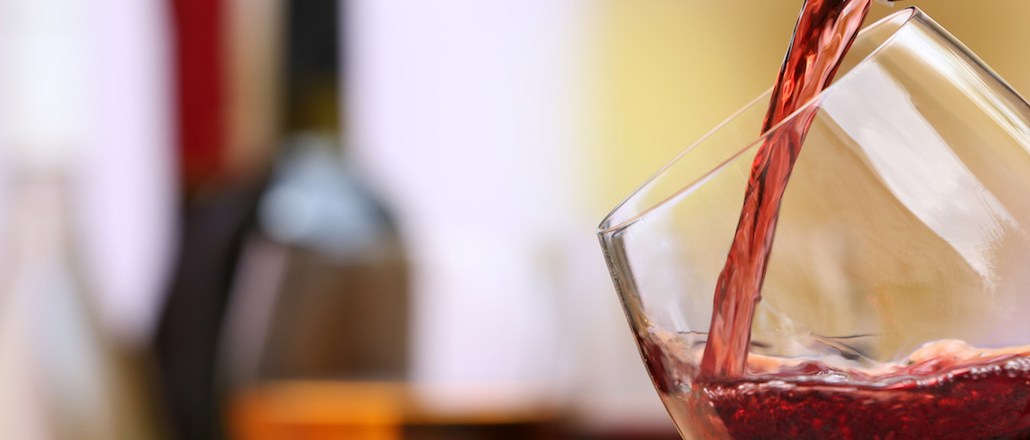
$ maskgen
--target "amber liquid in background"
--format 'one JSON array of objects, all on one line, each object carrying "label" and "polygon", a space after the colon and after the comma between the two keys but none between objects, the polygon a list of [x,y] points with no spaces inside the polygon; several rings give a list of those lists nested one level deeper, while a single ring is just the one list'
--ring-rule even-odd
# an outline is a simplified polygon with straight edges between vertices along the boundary
[{"label": "amber liquid in background", "polygon": [[[668,384],[659,383],[659,389],[674,418],[696,418],[680,422],[696,426],[706,436],[729,436],[735,438],[912,438],[1030,438],[1030,359],[1024,349],[991,356],[956,341],[940,341],[923,348],[932,354],[875,376],[853,371],[835,369],[814,361],[790,366],[785,363],[771,373],[750,375],[747,370],[752,318],[758,301],[773,241],[780,204],[794,164],[817,110],[809,107],[764,141],[754,161],[734,239],[716,287],[712,321],[697,379],[690,390],[672,390]],[[768,131],[818,95],[831,81],[870,8],[870,0],[806,0],[775,87],[762,130]],[[668,372],[655,350],[661,344],[643,343],[653,376],[665,377]]]},{"label": "amber liquid in background", "polygon": [[233,397],[228,418],[231,432],[235,438],[254,440],[290,438],[321,439],[390,440],[401,438],[402,399],[396,387],[384,385],[319,382],[296,382],[268,383],[237,392]]},{"label": "amber liquid in background", "polygon": [[[531,405],[517,410],[482,408],[476,411],[448,412],[420,400],[410,385],[400,382],[359,382],[317,380],[313,381],[273,381],[241,391],[235,395],[228,418],[233,437],[247,440],[312,439],[382,440],[492,439],[556,439],[569,437],[561,428],[562,414],[552,408]],[[480,393],[489,393],[489,389],[479,389]],[[470,398],[477,391],[468,390]]]}]

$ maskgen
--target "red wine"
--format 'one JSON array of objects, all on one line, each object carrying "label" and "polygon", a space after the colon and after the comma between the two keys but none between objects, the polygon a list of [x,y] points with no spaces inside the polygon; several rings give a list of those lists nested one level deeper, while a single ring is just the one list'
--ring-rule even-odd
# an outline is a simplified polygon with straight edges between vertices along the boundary
[{"label": "red wine", "polygon": [[[697,399],[711,406],[726,433],[733,438],[762,439],[836,438],[841,439],[980,439],[999,438],[1030,439],[1030,357],[1012,357],[958,368],[930,377],[916,375],[873,384],[866,381],[843,380],[838,383],[817,379],[840,373],[815,363],[803,366],[804,373],[779,374],[759,379],[740,378],[719,382],[695,384]],[[687,396],[670,396],[674,399]]]},{"label": "red wine", "polygon": [[[714,312],[700,372],[707,376],[739,376],[744,370],[750,338],[751,321],[758,301],[774,236],[780,204],[793,166],[816,111],[810,108],[792,119],[788,125],[779,129],[761,145],[753,165],[733,242],[717,284],[714,301]],[[762,129],[763,133],[782,121],[818,95],[831,81],[867,14],[871,0],[806,0],[795,29],[793,39],[773,90],[770,105]]]},{"label": "red wine", "polygon": [[784,439],[804,438],[879,439],[1030,439],[1030,346],[995,349],[978,349],[960,341],[946,340],[928,343],[899,363],[873,363],[862,369],[835,368],[828,365],[842,360],[815,361],[750,355],[744,376],[733,377],[700,377],[692,366],[702,350],[694,342],[700,334],[676,334],[652,328],[639,342],[660,395],[673,418],[689,438]]}]

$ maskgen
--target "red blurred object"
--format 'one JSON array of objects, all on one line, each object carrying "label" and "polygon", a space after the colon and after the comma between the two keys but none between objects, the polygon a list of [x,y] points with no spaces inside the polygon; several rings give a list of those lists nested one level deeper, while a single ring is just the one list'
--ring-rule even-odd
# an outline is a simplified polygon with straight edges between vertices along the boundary
[{"label": "red blurred object", "polygon": [[224,0],[171,0],[174,34],[175,78],[179,150],[182,182],[187,191],[195,188],[221,173],[224,167],[226,142],[225,121],[225,68],[223,36],[225,24],[223,10]]}]

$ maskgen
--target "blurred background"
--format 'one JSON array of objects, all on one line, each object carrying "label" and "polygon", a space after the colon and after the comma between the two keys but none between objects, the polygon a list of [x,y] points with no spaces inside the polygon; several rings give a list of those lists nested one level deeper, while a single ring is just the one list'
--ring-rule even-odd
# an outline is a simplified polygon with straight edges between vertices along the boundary
[{"label": "blurred background", "polygon": [[[773,83],[801,1],[563,0],[402,2],[378,0],[0,0],[0,387],[0,421],[5,437],[31,439],[323,439],[677,439],[638,358],[594,237],[594,228],[606,212],[675,154]],[[1030,92],[1029,3],[1022,0],[912,0],[981,56],[1019,91]],[[876,3],[870,21],[893,11]]]}]

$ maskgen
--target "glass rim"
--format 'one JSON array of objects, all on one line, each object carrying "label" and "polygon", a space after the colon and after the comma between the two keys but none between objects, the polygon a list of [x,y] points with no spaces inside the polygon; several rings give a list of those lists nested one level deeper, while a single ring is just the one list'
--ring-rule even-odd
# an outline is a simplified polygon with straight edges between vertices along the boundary
[{"label": "glass rim", "polygon": [[626,204],[644,191],[682,158],[746,112],[764,100],[768,100],[772,91],[770,87],[726,118],[673,157],[622,200],[603,218],[597,229],[597,234],[602,237],[609,236],[625,229],[666,204],[704,183],[710,177],[744,152],[756,146],[771,133],[776,131],[789,124],[801,114],[809,111],[820,104],[826,96],[833,93],[849,77],[851,72],[856,71],[876,58],[893,43],[899,33],[917,19],[927,20],[928,16],[916,6],[910,6],[880,19],[862,29],[856,37],[856,41],[871,32],[885,26],[892,25],[897,27],[872,50],[823,90],[778,123],[761,133],[753,140],[720,160],[693,181],[685,182],[680,189],[674,191],[660,201],[652,204],[633,215],[613,225],[609,224],[617,213],[621,211]]}]

